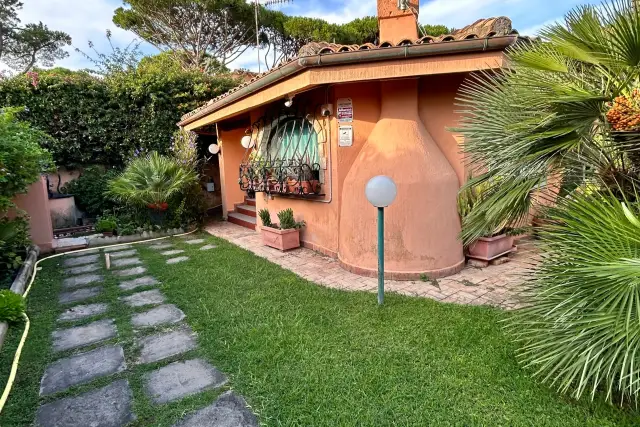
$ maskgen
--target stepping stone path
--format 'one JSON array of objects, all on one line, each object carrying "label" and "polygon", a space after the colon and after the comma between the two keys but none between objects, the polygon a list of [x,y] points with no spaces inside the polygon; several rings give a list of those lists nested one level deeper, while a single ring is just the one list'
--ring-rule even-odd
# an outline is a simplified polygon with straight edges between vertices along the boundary
[{"label": "stepping stone path", "polygon": [[168,259],[166,262],[166,264],[172,265],[170,264],[175,264],[189,260],[189,257],[185,256],[181,256],[183,257],[179,257]]},{"label": "stepping stone path", "polygon": [[116,271],[112,273],[116,275],[123,277],[130,276],[141,275],[147,272],[146,268],[139,266],[140,267],[136,267],[124,270]]},{"label": "stepping stone path", "polygon": [[85,275],[76,276],[64,279],[63,284],[63,288],[68,289],[72,289],[98,283],[103,282],[104,278],[98,274],[87,274]]},{"label": "stepping stone path", "polygon": [[154,403],[165,403],[177,400],[197,393],[208,389],[217,388],[227,384],[227,377],[205,361],[200,359],[195,359],[182,362],[175,362],[145,375],[143,380],[145,392]]},{"label": "stepping stone path", "polygon": [[73,307],[68,309],[64,312],[58,317],[58,321],[74,321],[81,320],[86,318],[96,316],[105,313],[108,309],[108,304],[99,303],[97,304],[81,305]]},{"label": "stepping stone path", "polygon": [[42,396],[51,394],[63,391],[73,386],[86,383],[98,378],[124,371],[126,367],[123,348],[120,346],[108,346],[99,348],[89,352],[76,355],[56,361],[48,366],[41,381],[40,394]]},{"label": "stepping stone path", "polygon": [[41,406],[37,413],[37,425],[43,427],[87,427],[91,426],[108,427],[122,427],[135,420],[136,418],[132,411],[133,394],[127,380],[119,380],[103,388],[85,393],[76,397],[66,398]]},{"label": "stepping stone path", "polygon": [[186,252],[183,250],[168,250],[170,251],[161,252],[161,255],[166,256],[170,256],[180,254]]},{"label": "stepping stone path", "polygon": [[141,292],[125,297],[118,298],[127,305],[131,307],[140,307],[148,305],[152,305],[163,304],[165,301],[165,297],[159,290],[155,289],[153,290],[145,291]]},{"label": "stepping stone path", "polygon": [[66,257],[78,257],[82,256],[91,255],[99,253],[100,249],[99,248],[95,248],[95,249],[72,252],[65,254]]},{"label": "stepping stone path", "polygon": [[71,275],[75,275],[88,273],[92,273],[101,269],[101,268],[100,264],[96,263],[92,264],[89,264],[82,266],[70,268],[66,270],[65,271],[66,274]]},{"label": "stepping stone path", "polygon": [[[133,410],[133,392],[127,379],[118,379],[101,388],[90,387],[100,378],[103,385],[108,377],[137,375],[127,370],[127,364],[165,363],[142,377],[143,391],[152,402],[159,405],[223,386],[229,381],[225,375],[203,359],[182,360],[198,347],[196,335],[185,322],[185,314],[173,304],[166,304],[166,297],[158,288],[127,294],[139,288],[160,285],[159,281],[149,275],[143,276],[147,271],[132,244],[113,248],[103,248],[103,252],[111,254],[111,265],[116,268],[136,266],[131,268],[111,270],[108,274],[118,279],[117,290],[123,295],[111,297],[113,291],[105,293],[111,301],[104,301],[103,286],[89,286],[96,283],[106,283],[100,260],[103,256],[99,249],[87,253],[69,255],[63,262],[68,277],[63,280],[63,291],[59,296],[60,304],[78,303],[92,298],[103,297],[97,303],[86,303],[62,309],[57,321],[66,323],[52,333],[54,353],[62,353],[46,369],[41,381],[40,396],[48,396],[47,403],[40,406],[36,416],[36,425],[42,427],[123,427],[136,420]],[[211,405],[185,415],[174,427],[258,427],[258,421],[242,397],[231,392],[221,394]],[[100,342],[119,339],[114,319],[98,320],[88,324],[72,326],[77,322],[107,313],[116,303],[134,310],[130,321],[135,333],[135,356],[125,354],[123,347],[118,343],[95,346]],[[148,246],[167,257],[184,253],[184,249],[175,249],[171,242],[161,242]],[[71,392],[81,385],[91,390],[78,395],[54,400],[59,393]],[[188,260],[187,255],[166,260],[169,265]],[[191,246],[204,243],[204,239],[182,240]],[[200,250],[215,249],[216,245],[203,245]],[[98,347],[87,351],[88,346]]]},{"label": "stepping stone path", "polygon": [[142,261],[140,259],[136,257],[137,258],[128,258],[116,259],[111,261],[111,266],[115,268],[126,267],[138,265],[142,265]]},{"label": "stepping stone path", "polygon": [[102,287],[93,287],[89,288],[85,288],[69,292],[60,293],[59,300],[60,304],[65,304],[83,301],[92,298],[96,297],[102,293]]},{"label": "stepping stone path", "polygon": [[96,254],[94,255],[88,255],[71,258],[64,260],[64,267],[74,267],[82,265],[95,263],[99,261],[100,255]]},{"label": "stepping stone path", "polygon": [[136,328],[153,327],[168,324],[178,323],[185,318],[185,314],[174,305],[170,304],[171,305],[163,305],[145,312],[133,315],[131,324]]},{"label": "stepping stone path", "polygon": [[112,338],[116,336],[117,331],[113,320],[108,319],[91,323],[84,326],[79,326],[67,329],[57,330],[52,333],[53,341],[53,351],[58,352],[86,346]]},{"label": "stepping stone path", "polygon": [[116,259],[129,257],[133,256],[137,254],[137,250],[133,249],[129,250],[125,250],[121,252],[115,252],[110,254],[110,258],[113,260]]},{"label": "stepping stone path", "polygon": [[146,276],[130,280],[124,281],[119,284],[119,288],[124,291],[128,291],[133,290],[140,287],[144,287],[156,285],[160,283],[154,278],[150,276]]}]

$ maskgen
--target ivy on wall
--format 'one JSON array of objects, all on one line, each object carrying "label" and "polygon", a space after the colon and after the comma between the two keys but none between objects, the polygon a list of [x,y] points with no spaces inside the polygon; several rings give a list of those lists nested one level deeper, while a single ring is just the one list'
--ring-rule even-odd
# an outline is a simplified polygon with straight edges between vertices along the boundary
[{"label": "ivy on wall", "polygon": [[135,69],[103,77],[97,77],[85,72],[76,72],[61,68],[22,75],[0,81],[0,106],[26,106],[21,118],[50,135],[53,139],[44,145],[53,155],[57,165],[72,168],[80,165],[97,164],[121,167],[135,150],[143,149],[166,153],[171,143],[171,137],[181,116],[234,86],[237,82],[228,75],[209,75],[196,71],[184,71],[164,56],[144,58]]}]

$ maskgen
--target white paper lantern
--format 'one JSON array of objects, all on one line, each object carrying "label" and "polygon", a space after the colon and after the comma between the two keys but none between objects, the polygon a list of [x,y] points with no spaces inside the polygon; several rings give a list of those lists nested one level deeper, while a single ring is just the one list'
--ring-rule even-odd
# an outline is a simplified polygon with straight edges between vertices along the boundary
[{"label": "white paper lantern", "polygon": [[252,139],[251,135],[245,135],[241,140],[241,142],[242,146],[246,149],[253,148],[254,144],[254,140]]},{"label": "white paper lantern", "polygon": [[220,151],[220,146],[216,144],[211,144],[208,148],[209,152],[214,155],[219,153]]}]

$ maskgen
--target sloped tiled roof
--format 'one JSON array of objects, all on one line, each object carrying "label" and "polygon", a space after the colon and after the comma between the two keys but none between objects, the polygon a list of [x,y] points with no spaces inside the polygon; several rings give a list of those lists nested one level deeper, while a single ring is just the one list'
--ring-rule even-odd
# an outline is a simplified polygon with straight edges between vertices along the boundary
[{"label": "sloped tiled roof", "polygon": [[208,107],[262,78],[279,70],[286,65],[305,57],[320,55],[325,55],[348,52],[375,50],[395,47],[412,46],[443,43],[467,40],[501,37],[519,34],[512,27],[512,21],[506,17],[495,17],[486,19],[481,19],[465,27],[450,34],[435,37],[427,35],[415,40],[406,39],[394,44],[389,42],[383,41],[377,45],[370,43],[359,45],[342,45],[326,42],[312,42],[302,47],[296,57],[281,62],[278,66],[260,74],[256,74],[251,78],[246,78],[242,83],[223,94],[209,101],[204,105],[184,115],[182,121],[199,114]]}]

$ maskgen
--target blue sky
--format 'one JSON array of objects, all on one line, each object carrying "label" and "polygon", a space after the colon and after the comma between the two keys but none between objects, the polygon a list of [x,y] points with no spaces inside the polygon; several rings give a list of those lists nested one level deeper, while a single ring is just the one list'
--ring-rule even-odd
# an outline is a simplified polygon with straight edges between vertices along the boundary
[{"label": "blue sky", "polygon": [[[598,0],[422,0],[420,11],[420,23],[444,24],[450,27],[460,28],[480,18],[505,15],[512,19],[514,26],[521,34],[532,35],[541,27],[562,18],[563,14],[580,4],[590,3],[597,4]],[[87,41],[92,40],[100,52],[107,53],[109,49],[106,42],[105,30],[112,29],[114,43],[123,47],[134,39],[135,35],[116,28],[111,21],[114,10],[122,4],[122,0],[24,0],[24,7],[20,14],[23,23],[42,21],[52,29],[65,31],[72,36],[74,46],[88,52]],[[289,14],[324,18],[330,22],[343,23],[362,16],[376,15],[376,0],[296,0],[279,8]],[[80,54],[69,48],[70,57],[62,61],[58,65],[76,69],[87,67],[91,64]],[[249,51],[233,65],[257,71],[256,53]],[[144,52],[149,53],[157,52],[152,46],[144,45]]]}]

